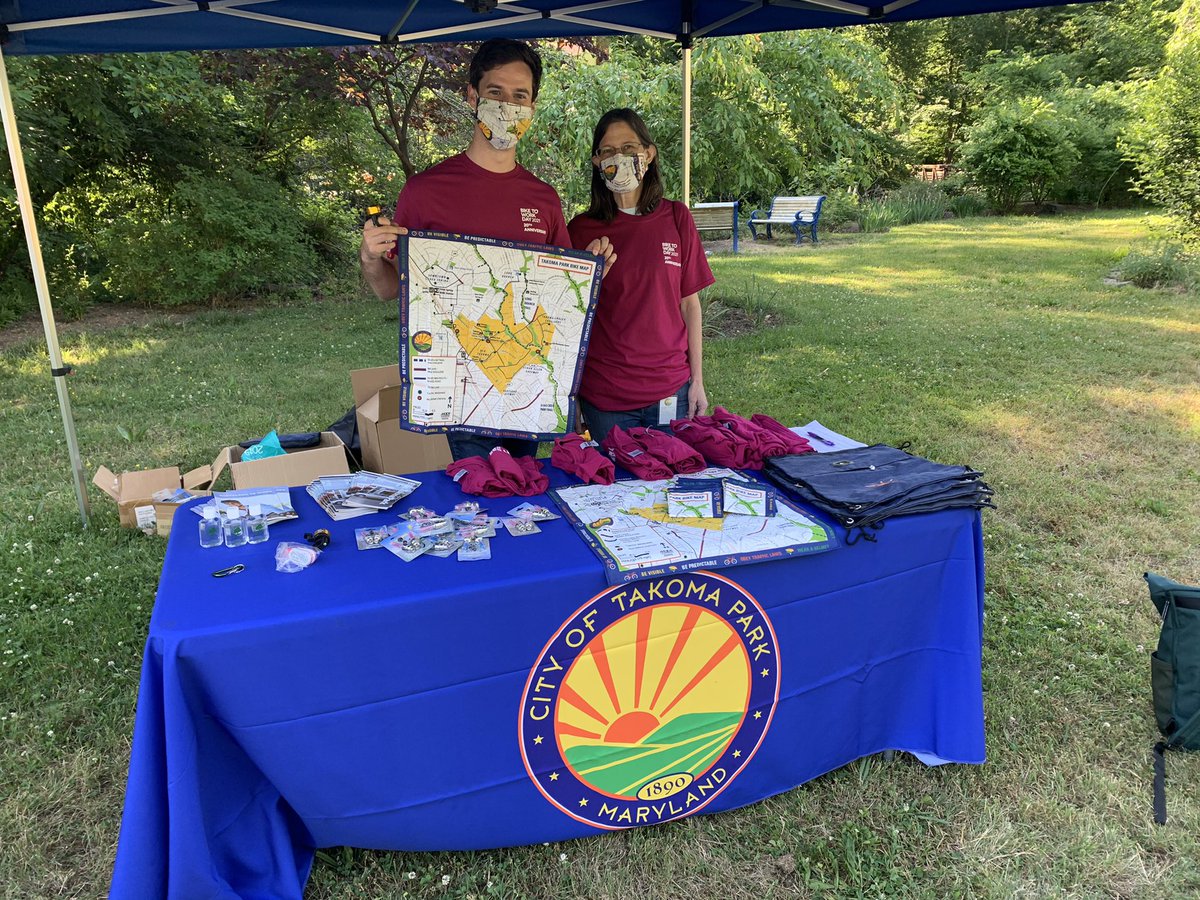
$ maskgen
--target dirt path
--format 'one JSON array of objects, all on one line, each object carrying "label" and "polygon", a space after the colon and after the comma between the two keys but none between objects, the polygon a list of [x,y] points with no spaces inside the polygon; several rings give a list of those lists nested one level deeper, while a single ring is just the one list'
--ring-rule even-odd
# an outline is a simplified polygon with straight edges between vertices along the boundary
[{"label": "dirt path", "polygon": [[[67,336],[86,331],[104,331],[156,322],[178,323],[184,321],[199,310],[194,309],[166,311],[129,306],[104,304],[91,307],[81,318],[73,321],[56,323],[60,340]],[[34,312],[0,330],[0,352],[5,352],[33,340],[44,346],[44,332],[40,316]]]}]

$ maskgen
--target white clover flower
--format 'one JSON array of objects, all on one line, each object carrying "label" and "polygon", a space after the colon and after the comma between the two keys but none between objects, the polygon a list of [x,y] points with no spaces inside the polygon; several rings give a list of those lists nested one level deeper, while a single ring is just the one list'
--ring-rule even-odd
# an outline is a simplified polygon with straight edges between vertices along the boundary
[{"label": "white clover flower", "polygon": [[451,876],[447,874],[448,875],[443,875],[441,880],[443,886],[448,886],[451,880]]},{"label": "white clover flower", "polygon": [[412,880],[416,878],[416,873],[413,871],[411,871],[406,874],[407,879]]}]

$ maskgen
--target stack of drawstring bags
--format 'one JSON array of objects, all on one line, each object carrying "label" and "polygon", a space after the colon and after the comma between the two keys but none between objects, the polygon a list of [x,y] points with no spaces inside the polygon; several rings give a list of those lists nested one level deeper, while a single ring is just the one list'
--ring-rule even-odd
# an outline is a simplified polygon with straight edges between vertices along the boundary
[{"label": "stack of drawstring bags", "polygon": [[854,544],[860,537],[872,541],[886,519],[897,516],[955,508],[995,508],[991,501],[994,491],[981,480],[981,473],[966,466],[941,464],[908,453],[903,449],[879,444],[871,446],[818,454],[780,456],[769,459],[764,467],[764,475],[781,488],[836,520],[851,532],[846,544]]}]

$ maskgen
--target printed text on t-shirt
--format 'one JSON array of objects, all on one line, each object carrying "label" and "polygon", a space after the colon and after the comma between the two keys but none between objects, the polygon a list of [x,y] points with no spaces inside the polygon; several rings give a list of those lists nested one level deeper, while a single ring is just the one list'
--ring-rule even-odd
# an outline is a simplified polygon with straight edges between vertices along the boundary
[{"label": "printed text on t-shirt", "polygon": [[538,234],[544,236],[548,233],[546,225],[540,215],[540,210],[536,208],[520,208],[523,229],[527,233]]},{"label": "printed text on t-shirt", "polygon": [[662,242],[662,248],[665,264],[674,266],[681,267],[679,245],[674,242]]}]

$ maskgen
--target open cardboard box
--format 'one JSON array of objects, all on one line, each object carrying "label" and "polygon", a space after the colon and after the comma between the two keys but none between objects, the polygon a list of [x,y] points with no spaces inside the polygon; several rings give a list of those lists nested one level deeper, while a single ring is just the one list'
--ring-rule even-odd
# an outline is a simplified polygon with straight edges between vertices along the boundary
[{"label": "open cardboard box", "polygon": [[401,475],[444,469],[452,460],[446,437],[440,434],[427,435],[401,430],[399,420],[400,378],[398,363],[393,365],[351,371],[351,380],[364,469],[374,472]]},{"label": "open cardboard box", "polygon": [[242,456],[247,450],[239,446],[226,447],[212,464],[210,484],[215,484],[227,465],[235,489],[283,486],[306,486],[319,476],[349,474],[345,444],[333,431],[321,432],[319,444],[309,448],[292,450],[283,455],[256,460],[243,461]]},{"label": "open cardboard box", "polygon": [[212,463],[181,474],[177,466],[115,474],[108,467],[100,466],[92,481],[118,504],[120,523],[123,527],[139,527],[137,509],[149,507],[154,509],[157,533],[168,535],[177,504],[153,501],[152,497],[158,490],[182,488],[197,496],[208,495],[227,467],[234,489],[282,486],[306,486],[317,477],[349,473],[345,445],[334,432],[322,432],[318,446],[260,460],[242,461],[244,449],[237,446],[224,448]]},{"label": "open cardboard box", "polygon": [[93,477],[93,483],[117,503],[121,527],[138,528],[138,508],[153,509],[156,531],[163,535],[168,534],[177,504],[158,502],[152,499],[154,493],[164,489],[173,490],[182,488],[195,495],[209,495],[208,489],[212,481],[212,466],[206,465],[192,470],[182,475],[176,466],[115,474],[105,466],[100,466]]}]

